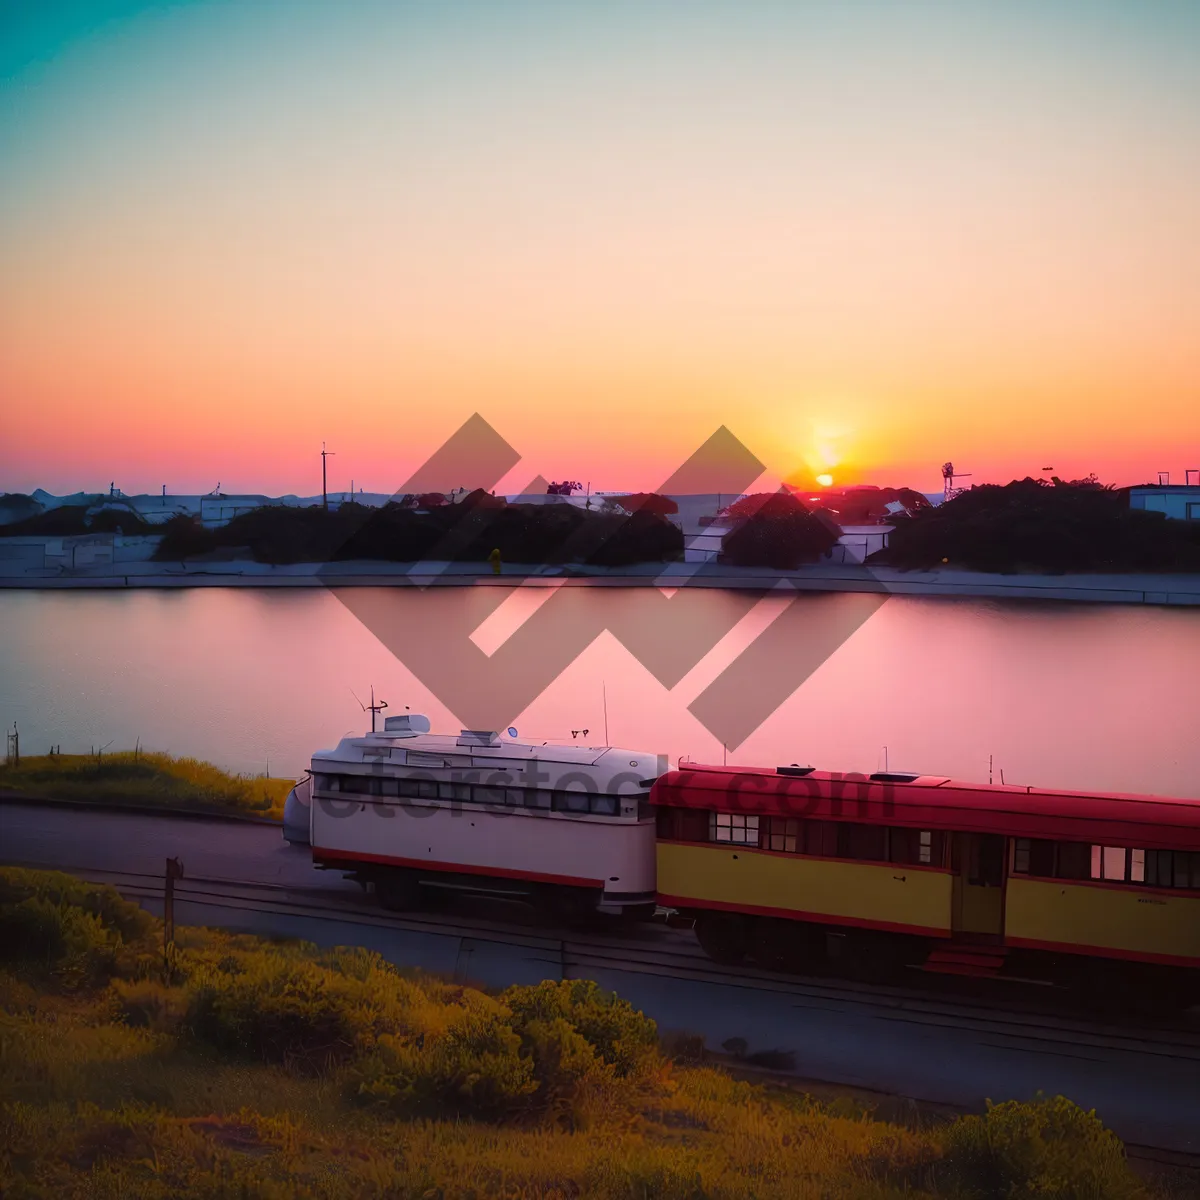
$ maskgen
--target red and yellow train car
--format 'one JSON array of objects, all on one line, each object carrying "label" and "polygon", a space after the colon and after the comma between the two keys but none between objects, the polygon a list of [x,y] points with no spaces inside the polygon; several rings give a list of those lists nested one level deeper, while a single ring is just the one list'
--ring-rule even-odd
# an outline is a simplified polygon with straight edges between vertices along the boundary
[{"label": "red and yellow train car", "polygon": [[657,865],[659,903],[695,920],[700,945],[716,960],[798,968],[838,947],[884,969],[903,963],[956,974],[1017,974],[1027,977],[1097,982],[1097,968],[1109,967],[1106,986],[1132,980],[1176,997],[1200,1000],[1200,802],[1145,796],[1070,793],[1022,787],[965,784],[939,777],[887,774],[843,776],[800,767],[741,768],[683,765],[659,778],[650,793],[658,820]]}]

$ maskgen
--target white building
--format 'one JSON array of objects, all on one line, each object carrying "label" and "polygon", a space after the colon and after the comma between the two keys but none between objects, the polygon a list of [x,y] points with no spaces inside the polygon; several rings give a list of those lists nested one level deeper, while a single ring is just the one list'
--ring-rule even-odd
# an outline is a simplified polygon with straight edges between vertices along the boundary
[{"label": "white building", "polygon": [[[863,526],[843,526],[838,541],[820,562],[833,563],[862,564],[872,554],[885,548],[888,543],[888,536],[894,527],[889,525],[867,525]],[[687,538],[685,546],[685,562],[694,563],[718,562],[722,553],[725,537],[740,523],[734,519],[719,518],[705,525],[701,532]]]},{"label": "white building", "polygon": [[1130,508],[1164,513],[1169,518],[1184,520],[1200,520],[1200,485],[1163,485],[1130,488],[1129,500]]}]

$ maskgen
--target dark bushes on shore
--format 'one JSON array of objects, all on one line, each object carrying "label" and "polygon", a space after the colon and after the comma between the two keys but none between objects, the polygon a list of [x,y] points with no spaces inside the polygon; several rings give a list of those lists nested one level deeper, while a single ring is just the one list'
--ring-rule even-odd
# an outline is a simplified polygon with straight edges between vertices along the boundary
[{"label": "dark bushes on shore", "polygon": [[588,512],[568,504],[509,505],[485,493],[473,493],[459,502],[422,511],[394,502],[376,510],[348,502],[332,513],[316,508],[271,507],[238,516],[221,528],[206,530],[190,517],[170,521],[155,556],[159,561],[177,561],[235,547],[248,547],[255,561],[277,564],[361,560],[415,562],[424,560],[483,561],[497,548],[505,562],[537,564],[587,563],[612,566],[677,558],[684,549],[681,530],[661,515],[641,511],[629,516]]},{"label": "dark bushes on shore", "polygon": [[886,549],[870,557],[872,565],[890,565],[908,569],[927,569],[942,565],[987,572],[1040,571],[1047,572],[1200,571],[1200,524],[1169,520],[1161,514],[1130,509],[1126,492],[1104,487],[1093,480],[1049,483],[1029,478],[1002,486],[978,486],[937,507],[897,521]]}]

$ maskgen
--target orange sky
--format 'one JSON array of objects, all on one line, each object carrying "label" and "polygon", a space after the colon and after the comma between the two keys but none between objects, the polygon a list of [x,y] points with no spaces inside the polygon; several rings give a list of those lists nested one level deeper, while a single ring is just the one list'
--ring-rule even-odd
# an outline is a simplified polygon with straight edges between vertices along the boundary
[{"label": "orange sky", "polygon": [[319,491],[321,440],[332,448],[330,487],[390,491],[476,411],[524,456],[504,486],[516,489],[534,475],[582,479],[601,489],[652,488],[720,425],[726,425],[777,475],[828,468],[836,482],[897,483],[936,491],[946,458],[981,482],[1041,472],[1127,483],[1200,465],[1200,21],[1183,6],[1147,3],[1138,16],[1098,0],[1095,8],[990,6],[828,9],[702,4],[564,11],[547,5],[417,7],[363,4],[272,11],[201,3],[129,16],[68,36],[35,61],[6,63],[0,93],[0,490],[208,490]]}]

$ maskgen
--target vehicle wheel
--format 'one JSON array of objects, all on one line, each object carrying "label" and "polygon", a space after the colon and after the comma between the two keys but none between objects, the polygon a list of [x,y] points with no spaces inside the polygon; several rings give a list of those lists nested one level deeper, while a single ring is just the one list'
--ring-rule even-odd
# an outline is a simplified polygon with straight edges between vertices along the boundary
[{"label": "vehicle wheel", "polygon": [[715,962],[725,965],[738,965],[744,961],[748,950],[745,923],[737,914],[707,913],[697,917],[695,928],[696,937],[705,954]]},{"label": "vehicle wheel", "polygon": [[822,948],[819,931],[804,922],[772,918],[757,918],[749,931],[749,953],[763,969],[785,972],[799,972],[811,967],[821,954]]},{"label": "vehicle wheel", "polygon": [[597,919],[595,900],[588,894],[573,888],[555,887],[546,895],[545,904],[554,919],[569,927],[587,926]]},{"label": "vehicle wheel", "polygon": [[421,897],[421,889],[419,883],[411,875],[401,872],[390,872],[377,878],[375,882],[376,895],[381,906],[389,911],[396,912],[412,911],[420,907]]}]

